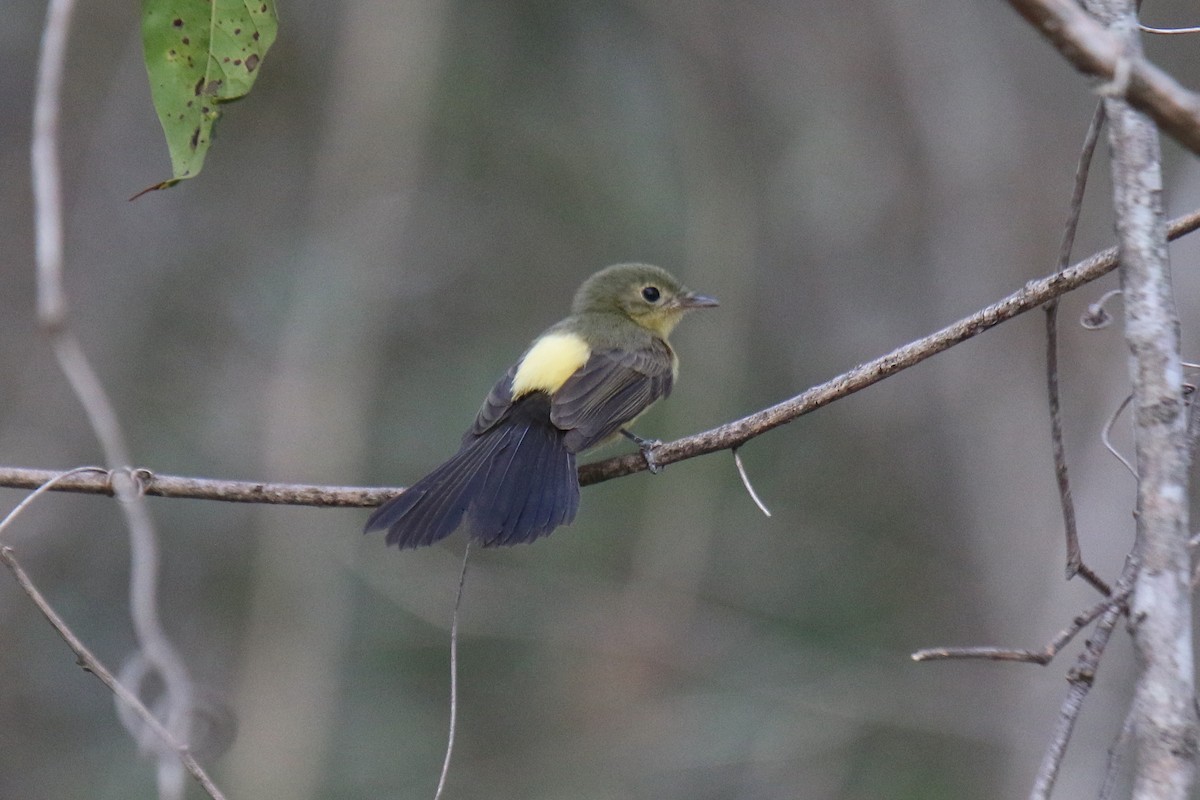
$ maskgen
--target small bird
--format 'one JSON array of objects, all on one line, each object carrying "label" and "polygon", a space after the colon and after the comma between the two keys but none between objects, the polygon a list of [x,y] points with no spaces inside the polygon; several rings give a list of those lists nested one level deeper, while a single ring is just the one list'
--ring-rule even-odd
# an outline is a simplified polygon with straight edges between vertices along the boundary
[{"label": "small bird", "polygon": [[667,339],[681,318],[690,309],[718,306],[716,299],[690,291],[664,269],[646,264],[617,264],[589,276],[575,295],[570,315],[542,333],[491,390],[455,455],[373,512],[364,531],[387,530],[386,542],[407,549],[436,543],[461,526],[465,515],[470,535],[487,547],[531,542],[574,520],[581,497],[575,455],[623,433],[646,451],[655,443],[639,438],[625,429],[647,408],[670,393],[679,363]]}]

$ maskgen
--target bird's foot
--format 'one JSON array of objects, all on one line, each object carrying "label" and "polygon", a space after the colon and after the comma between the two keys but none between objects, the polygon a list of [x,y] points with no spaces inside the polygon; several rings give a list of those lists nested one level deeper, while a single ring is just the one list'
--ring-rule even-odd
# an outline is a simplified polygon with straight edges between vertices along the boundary
[{"label": "bird's foot", "polygon": [[651,474],[658,474],[662,471],[663,467],[658,463],[653,454],[653,449],[662,444],[661,440],[643,438],[625,429],[621,429],[621,433],[636,444],[637,444]]}]

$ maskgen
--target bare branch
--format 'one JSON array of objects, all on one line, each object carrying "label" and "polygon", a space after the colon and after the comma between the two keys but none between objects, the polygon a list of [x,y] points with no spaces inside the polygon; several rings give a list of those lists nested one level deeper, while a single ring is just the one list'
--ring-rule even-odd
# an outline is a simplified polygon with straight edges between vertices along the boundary
[{"label": "bare branch", "polygon": [[170,748],[183,766],[203,788],[213,800],[224,800],[224,796],[195,758],[147,708],[138,697],[121,684],[71,630],[39,591],[21,566],[10,547],[0,547],[0,559],[11,572],[21,587],[76,656],[80,665],[88,672],[92,673],[124,703],[135,712],[142,722]]},{"label": "bare branch", "polygon": [[[661,445],[654,449],[655,462],[664,465],[738,445],[901,371],[1031,309],[1036,308],[1113,270],[1117,265],[1117,250],[1110,248],[1053,275],[1027,283],[1024,287],[993,304],[938,331],[846,372],[795,397],[714,429]],[[627,454],[580,467],[581,484],[587,485],[646,469],[641,454]],[[1200,212],[1193,212],[1172,222],[1167,233],[1173,240],[1200,227]]]},{"label": "bare branch", "polygon": [[918,662],[952,660],[983,660],[1028,663],[1043,665],[1048,664],[1053,656],[1044,651],[1038,651],[1013,649],[990,646],[967,646],[965,647],[945,647],[925,648],[914,652],[911,656],[912,660]]},{"label": "bare branch", "polygon": [[[146,495],[168,498],[209,500],[229,502],[329,507],[375,507],[396,494],[401,489],[388,487],[362,487],[275,483],[187,477],[156,474],[140,468],[134,472]],[[73,475],[55,485],[54,490],[77,493],[113,495],[109,471],[101,469],[97,475]],[[57,471],[0,466],[0,486],[21,489],[35,488],[56,475]]]},{"label": "bare branch", "polygon": [[1073,0],[1008,0],[1014,9],[1036,28],[1080,71],[1105,81],[1115,81],[1124,69],[1128,69],[1128,81],[1123,95],[1129,104],[1150,116],[1168,135],[1193,152],[1200,153],[1200,96],[1185,89],[1168,74],[1143,58],[1140,49],[1130,50],[1122,37],[1107,29]]},{"label": "bare branch", "polygon": [[1127,395],[1121,402],[1110,416],[1103,428],[1101,434],[1101,439],[1105,448],[1124,465],[1136,481],[1138,477],[1137,471],[1130,461],[1124,457],[1111,441],[1111,431],[1120,415],[1133,399],[1133,395]]},{"label": "bare branch", "polygon": [[81,466],[68,471],[52,475],[19,503],[0,522],[0,534],[33,502],[44,493],[51,490],[59,483],[75,475],[87,472],[100,473],[107,475],[107,470],[97,467]]},{"label": "bare branch", "polygon": [[[1158,134],[1153,123],[1120,98],[1106,98],[1125,314],[1125,338],[1129,348],[1137,474],[1136,551],[1142,567],[1131,601],[1133,642],[1140,662],[1132,703],[1136,766],[1132,796],[1139,800],[1188,799],[1195,780],[1198,732],[1193,661],[1188,512],[1189,468],[1188,418],[1180,351],[1179,321],[1175,311],[1163,220],[1161,154]],[[1131,63],[1142,61],[1134,0],[1088,0],[1087,7],[1105,23]]]},{"label": "bare branch", "polygon": [[[1117,265],[1117,250],[1110,247],[1061,272],[1031,282],[1000,301],[934,333],[851,370],[790,399],[724,425],[655,447],[655,459],[660,464],[674,463],[738,445],[910,367],[965,340],[1111,272]],[[374,507],[402,490],[398,487],[356,487],[195,478],[160,474],[141,469],[134,471],[144,494],[151,496],[254,503],[336,507]],[[580,466],[580,483],[585,486],[645,470],[647,464],[640,451]],[[53,470],[0,466],[0,487],[33,489],[58,474]],[[55,486],[56,491],[110,495],[114,492],[108,474],[71,476]],[[1167,238],[1174,240],[1200,229],[1200,209],[1171,221]]]},{"label": "bare branch", "polygon": [[[1108,603],[1093,633],[1068,674],[1069,690],[1060,708],[1059,720],[1047,748],[1029,796],[1031,800],[1048,800],[1052,791],[1076,721],[1082,708],[1083,702],[1092,687],[1100,661],[1112,632],[1121,615],[1123,607],[1119,602]],[[1116,590],[1118,598],[1129,594],[1138,570],[1136,559],[1127,560]]]},{"label": "bare branch", "polygon": [[[1072,498],[1062,419],[1058,366],[1058,297],[1045,305],[1046,343],[1046,373],[1052,449],[1066,541],[1066,558],[1065,573],[1068,580],[1080,572],[1083,565],[1074,504]],[[1077,164],[1069,206],[1068,217],[1064,229],[1057,266],[1060,271],[1068,266],[1081,212],[1090,166],[1104,118],[1104,108],[1102,103],[1097,106],[1089,124]]]},{"label": "bare branch", "polygon": [[1149,26],[1139,23],[1139,30],[1147,33],[1159,35],[1179,35],[1200,33],[1200,27],[1166,28],[1161,28]]},{"label": "bare branch", "polygon": [[740,456],[739,447],[736,446],[732,448],[732,452],[736,467],[744,486],[757,507],[768,517],[772,516],[771,512],[762,501],[753,487]]},{"label": "bare branch", "polygon": [[1060,710],[1059,722],[1048,746],[1030,795],[1031,800],[1048,800],[1084,699],[1092,686],[1099,663],[1112,631],[1121,615],[1128,613],[1127,603],[1138,571],[1137,559],[1128,558],[1115,593],[1078,616],[1040,651],[1021,650],[993,647],[929,648],[911,654],[914,661],[969,659],[1047,664],[1082,630],[1099,617],[1100,621],[1068,674],[1070,688]]},{"label": "bare branch", "polygon": [[957,660],[983,660],[1010,661],[1046,665],[1084,628],[1112,606],[1122,607],[1129,595],[1128,594],[1107,598],[1074,618],[1070,624],[1056,635],[1044,648],[1036,651],[994,647],[995,646],[929,648],[916,651],[910,656],[914,661]]}]

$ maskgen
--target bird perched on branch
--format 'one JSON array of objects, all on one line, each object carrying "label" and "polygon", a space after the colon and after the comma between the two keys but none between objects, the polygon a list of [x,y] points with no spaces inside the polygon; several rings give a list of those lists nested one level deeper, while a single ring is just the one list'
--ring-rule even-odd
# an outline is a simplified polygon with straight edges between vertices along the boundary
[{"label": "bird perched on branch", "polygon": [[575,519],[580,497],[575,455],[622,433],[638,443],[649,460],[649,449],[654,443],[635,436],[625,428],[650,406],[670,393],[679,362],[667,339],[686,311],[719,305],[714,298],[692,292],[662,268],[644,264],[619,264],[603,269],[586,280],[575,295],[570,315],[543,332],[493,387],[454,456],[376,510],[366,523],[365,532],[386,530],[386,543],[409,549],[438,542],[466,522],[470,535],[485,546],[510,545],[532,541]]}]

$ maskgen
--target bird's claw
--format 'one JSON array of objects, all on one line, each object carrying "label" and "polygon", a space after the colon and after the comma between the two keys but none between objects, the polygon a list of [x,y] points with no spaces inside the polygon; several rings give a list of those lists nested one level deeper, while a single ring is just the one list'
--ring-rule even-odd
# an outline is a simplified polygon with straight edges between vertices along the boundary
[{"label": "bird's claw", "polygon": [[622,429],[620,432],[636,444],[637,444],[646,463],[648,471],[652,474],[660,474],[663,468],[657,461],[654,456],[652,451],[657,447],[661,445],[663,441],[656,439],[645,439],[627,430]]},{"label": "bird's claw", "polygon": [[648,471],[652,474],[656,475],[662,472],[663,467],[658,463],[653,454],[653,449],[662,444],[661,440],[653,439],[655,440],[643,440],[639,445],[643,458],[646,462]]}]

